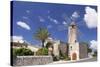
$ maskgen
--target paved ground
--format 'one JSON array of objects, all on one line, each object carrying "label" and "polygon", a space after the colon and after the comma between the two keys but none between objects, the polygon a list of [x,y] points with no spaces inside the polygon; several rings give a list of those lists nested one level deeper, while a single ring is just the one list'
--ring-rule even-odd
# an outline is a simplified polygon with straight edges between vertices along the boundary
[{"label": "paved ground", "polygon": [[71,63],[75,63],[79,62],[77,63],[82,62],[92,62],[97,61],[97,58],[95,57],[93,58],[89,58],[81,59],[77,61],[66,61],[62,60],[51,63],[49,64],[58,64]]}]

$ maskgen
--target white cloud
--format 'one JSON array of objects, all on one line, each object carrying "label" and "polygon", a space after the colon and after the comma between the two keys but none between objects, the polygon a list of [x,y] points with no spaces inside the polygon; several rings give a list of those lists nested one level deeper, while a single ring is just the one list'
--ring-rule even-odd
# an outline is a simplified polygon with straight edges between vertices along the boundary
[{"label": "white cloud", "polygon": [[26,10],[26,13],[30,13],[30,11],[28,10]]},{"label": "white cloud", "polygon": [[90,43],[90,48],[94,51],[98,50],[97,49],[97,41],[95,40],[91,40]]},{"label": "white cloud", "polygon": [[52,25],[48,25],[47,28],[52,28]]},{"label": "white cloud", "polygon": [[84,15],[84,19],[86,23],[86,24],[88,27],[89,28],[96,28],[97,26],[97,14],[96,10],[90,7],[86,7],[85,10],[86,14]]},{"label": "white cloud", "polygon": [[53,22],[56,24],[58,24],[58,21],[55,19],[53,19]]},{"label": "white cloud", "polygon": [[45,21],[43,17],[39,16],[39,18],[40,22],[44,22]]},{"label": "white cloud", "polygon": [[48,19],[52,20],[53,19],[49,16],[48,15]]},{"label": "white cloud", "polygon": [[63,25],[67,25],[68,24],[64,21],[63,20]]},{"label": "white cloud", "polygon": [[28,19],[29,18],[25,16],[21,17],[24,19]]},{"label": "white cloud", "polygon": [[12,36],[12,42],[18,42],[23,43],[24,42],[24,38],[21,36]]},{"label": "white cloud", "polygon": [[52,18],[49,16],[48,17],[48,18],[50,21],[56,23],[54,24],[58,24],[58,21],[57,20]]},{"label": "white cloud", "polygon": [[25,29],[30,30],[31,29],[29,25],[24,22],[20,21],[19,22],[18,20],[17,25]]},{"label": "white cloud", "polygon": [[73,12],[72,16],[73,18],[77,18],[80,17],[78,13],[76,11],[74,12]]}]

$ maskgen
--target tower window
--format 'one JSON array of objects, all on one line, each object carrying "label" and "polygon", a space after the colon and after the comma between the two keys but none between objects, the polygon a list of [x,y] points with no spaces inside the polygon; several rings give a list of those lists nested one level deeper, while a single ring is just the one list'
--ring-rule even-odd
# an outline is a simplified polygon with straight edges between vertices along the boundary
[{"label": "tower window", "polygon": [[72,25],[72,29],[73,28],[76,26]]},{"label": "tower window", "polygon": [[75,44],[77,42],[75,39]]},{"label": "tower window", "polygon": [[72,51],[72,46],[70,48]]}]

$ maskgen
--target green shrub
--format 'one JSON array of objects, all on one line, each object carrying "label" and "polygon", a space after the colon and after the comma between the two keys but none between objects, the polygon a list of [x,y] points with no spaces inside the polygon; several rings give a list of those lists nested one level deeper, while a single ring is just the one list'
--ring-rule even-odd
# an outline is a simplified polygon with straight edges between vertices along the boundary
[{"label": "green shrub", "polygon": [[64,60],[70,60],[72,59],[68,57]]},{"label": "green shrub", "polygon": [[97,51],[95,51],[93,55],[93,57],[97,57]]},{"label": "green shrub", "polygon": [[51,56],[53,57],[53,61],[59,61],[60,60],[58,56]]},{"label": "green shrub", "polygon": [[64,60],[70,60],[70,59],[67,54],[66,54],[62,52],[61,51],[60,49],[59,53],[60,51],[59,58],[59,59]]},{"label": "green shrub", "polygon": [[59,57],[62,61],[63,60],[67,58],[67,55],[61,52],[61,49],[59,52],[59,55],[60,53]]},{"label": "green shrub", "polygon": [[48,55],[48,49],[46,48],[42,48],[40,49],[35,53],[38,55]]},{"label": "green shrub", "polygon": [[30,55],[34,55],[34,54],[30,49],[26,48],[19,48],[17,49],[13,48],[13,56],[25,56]]}]

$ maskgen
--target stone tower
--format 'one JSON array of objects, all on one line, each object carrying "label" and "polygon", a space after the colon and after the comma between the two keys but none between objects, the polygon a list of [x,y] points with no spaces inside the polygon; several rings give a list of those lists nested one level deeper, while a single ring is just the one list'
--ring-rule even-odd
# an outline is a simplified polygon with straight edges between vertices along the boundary
[{"label": "stone tower", "polygon": [[68,43],[75,43],[77,40],[77,27],[75,23],[76,22],[72,22],[69,27],[68,32]]},{"label": "stone tower", "polygon": [[69,26],[68,31],[68,42],[69,46],[68,49],[69,47],[68,52],[68,56],[69,56],[71,60],[78,60],[79,58],[79,43],[77,41],[77,27],[75,23],[76,22],[72,22]]}]

